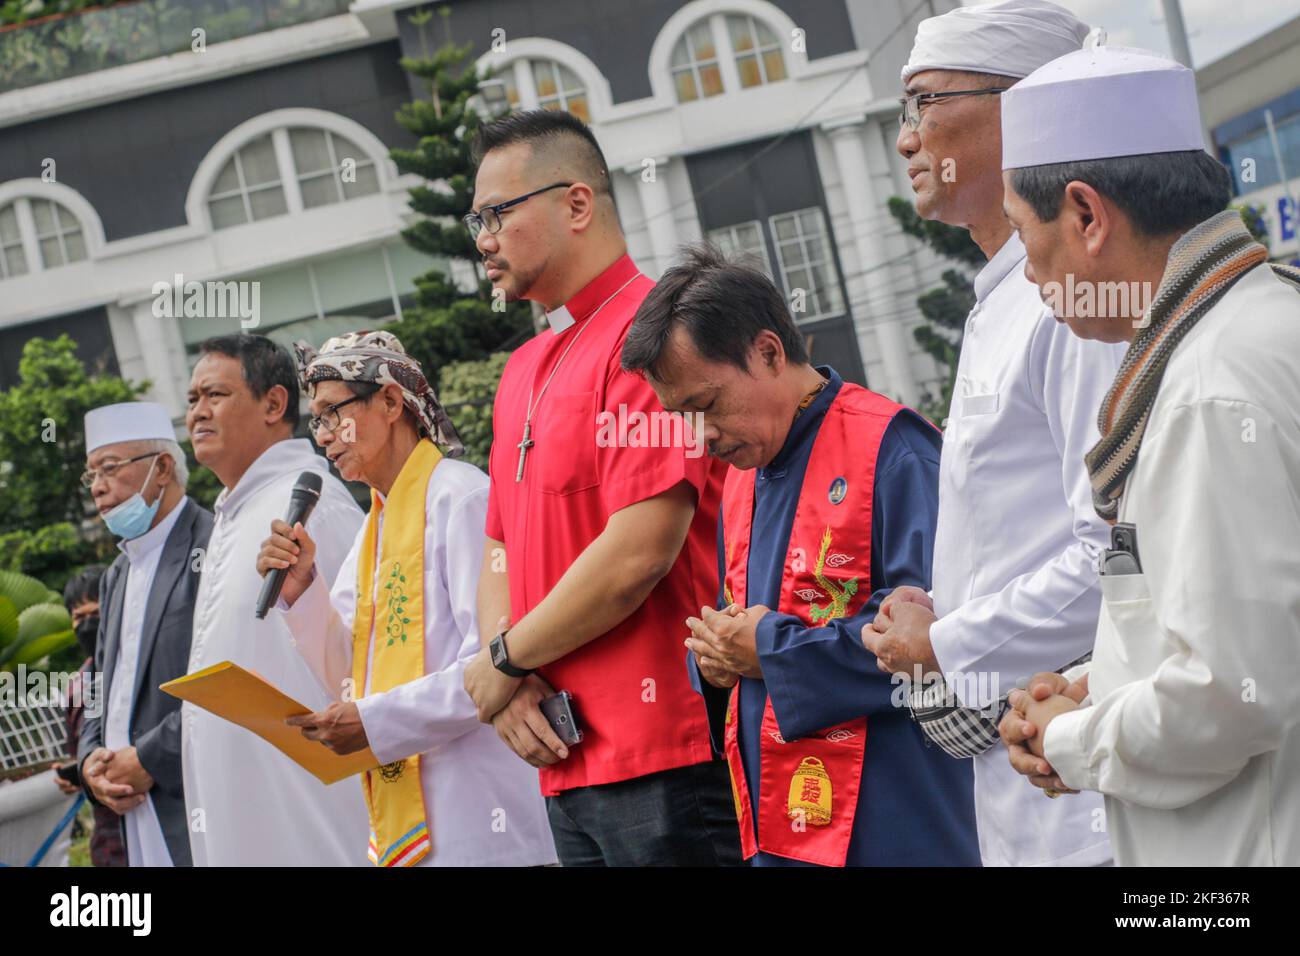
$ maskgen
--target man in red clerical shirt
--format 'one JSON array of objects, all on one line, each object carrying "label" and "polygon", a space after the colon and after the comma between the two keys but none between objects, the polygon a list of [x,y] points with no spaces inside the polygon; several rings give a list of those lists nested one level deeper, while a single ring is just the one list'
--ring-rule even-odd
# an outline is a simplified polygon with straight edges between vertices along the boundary
[{"label": "man in red clerical shirt", "polygon": [[[477,596],[484,648],[466,670],[465,685],[480,713],[521,758],[538,767],[560,862],[565,865],[739,865],[738,825],[726,765],[712,756],[706,710],[681,663],[685,618],[717,600],[716,520],[725,464],[709,456],[692,430],[668,418],[647,382],[620,369],[621,346],[638,307],[654,284],[628,257],[603,154],[587,126],[566,112],[538,111],[510,115],[480,128],[473,212],[465,217],[494,289],[508,300],[531,299],[545,308],[549,327],[511,355],[495,398],[486,545]],[[560,690],[570,692],[583,739],[567,747],[550,728],[538,704]]]}]

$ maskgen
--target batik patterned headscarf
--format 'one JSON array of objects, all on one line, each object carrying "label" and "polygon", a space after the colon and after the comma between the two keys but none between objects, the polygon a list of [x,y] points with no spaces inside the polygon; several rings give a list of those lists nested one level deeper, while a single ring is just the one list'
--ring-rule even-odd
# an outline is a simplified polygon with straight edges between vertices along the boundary
[{"label": "batik patterned headscarf", "polygon": [[425,376],[418,361],[407,354],[396,336],[384,331],[360,331],[329,338],[318,352],[308,343],[299,340],[294,346],[301,383],[310,396],[316,383],[329,380],[372,382],[380,385],[397,384],[402,391],[405,405],[415,414],[422,434],[445,448],[447,457],[457,458],[463,454],[464,447],[450,419]]}]

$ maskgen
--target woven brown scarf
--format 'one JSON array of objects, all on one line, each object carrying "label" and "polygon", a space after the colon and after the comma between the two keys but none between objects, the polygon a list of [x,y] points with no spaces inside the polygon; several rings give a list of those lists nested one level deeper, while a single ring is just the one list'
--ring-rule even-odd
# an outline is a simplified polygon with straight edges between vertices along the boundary
[{"label": "woven brown scarf", "polygon": [[[1098,423],[1102,438],[1085,456],[1093,491],[1094,506],[1101,517],[1112,522],[1117,518],[1121,494],[1136,460],[1165,369],[1176,347],[1198,322],[1244,274],[1268,259],[1267,249],[1253,239],[1238,213],[1228,209],[1190,230],[1172,247],[1162,280],[1145,318],[1147,324],[1132,341],[1114,381],[1101,406]],[[1300,270],[1274,263],[1274,273],[1300,290]]]}]

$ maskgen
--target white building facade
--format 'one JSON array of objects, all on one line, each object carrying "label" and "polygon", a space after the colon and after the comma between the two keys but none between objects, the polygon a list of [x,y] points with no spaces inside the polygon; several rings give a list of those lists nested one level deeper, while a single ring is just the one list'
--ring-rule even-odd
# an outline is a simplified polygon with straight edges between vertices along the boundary
[{"label": "white building facade", "polygon": [[[935,284],[944,265],[899,230],[884,205],[891,195],[912,195],[897,154],[898,75],[919,18],[955,5],[868,0],[646,0],[632,5],[556,0],[451,0],[421,33],[410,17],[428,6],[396,0],[318,0],[294,22],[272,29],[281,0],[248,0],[265,17],[264,28],[228,38],[215,29],[209,44],[122,63],[35,80],[6,74],[4,38],[0,36],[0,387],[12,384],[23,341],[67,331],[91,366],[150,383],[150,395],[180,417],[197,345],[206,337],[247,328],[286,342],[391,321],[413,297],[415,278],[439,264],[407,247],[399,234],[412,220],[406,191],[419,180],[399,174],[387,151],[414,143],[393,117],[400,104],[422,94],[397,61],[445,38],[474,44],[479,69],[499,79],[513,108],[567,108],[589,122],[609,161],[617,204],[633,257],[653,277],[668,267],[681,243],[707,237],[730,252],[751,254],[787,295],[817,360],[902,401],[917,403],[942,375],[913,339],[917,296]],[[186,283],[258,290],[256,327],[230,298],[216,313],[185,316]],[[139,0],[93,13],[120,16],[153,0]]]}]

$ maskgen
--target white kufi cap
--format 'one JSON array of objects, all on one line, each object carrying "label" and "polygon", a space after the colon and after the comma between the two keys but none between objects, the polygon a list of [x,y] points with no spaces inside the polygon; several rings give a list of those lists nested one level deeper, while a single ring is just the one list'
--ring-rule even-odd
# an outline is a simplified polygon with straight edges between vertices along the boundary
[{"label": "white kufi cap", "polygon": [[151,402],[126,402],[99,407],[88,411],[85,416],[86,454],[106,445],[136,440],[159,439],[174,441],[176,437],[169,415],[162,405]]},{"label": "white kufi cap", "polygon": [[1147,50],[1096,45],[1065,55],[1040,68],[1001,95],[1003,169],[1205,149],[1194,71],[1175,61]]}]

